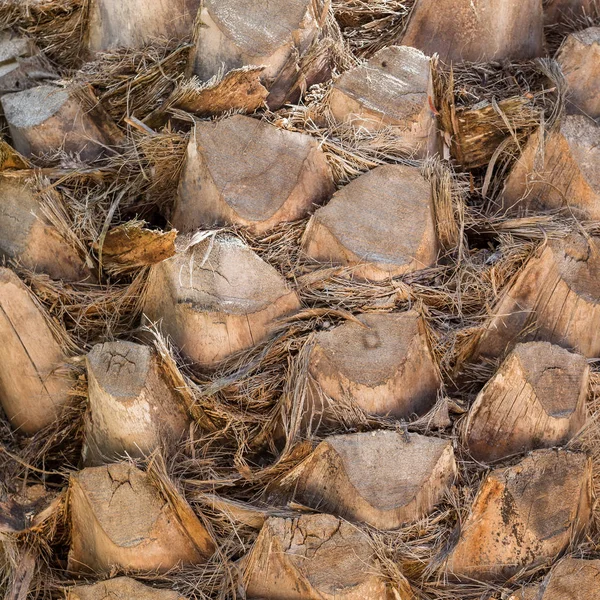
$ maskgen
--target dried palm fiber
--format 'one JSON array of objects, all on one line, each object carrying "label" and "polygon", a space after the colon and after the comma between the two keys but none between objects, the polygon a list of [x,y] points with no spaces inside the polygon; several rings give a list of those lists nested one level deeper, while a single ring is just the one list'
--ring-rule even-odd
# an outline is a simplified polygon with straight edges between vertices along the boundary
[{"label": "dried palm fiber", "polygon": [[568,11],[569,2],[564,3],[559,0],[544,0],[544,5],[558,5],[562,4],[567,6],[567,11],[561,10],[557,20],[556,15],[551,14],[545,26],[545,36],[547,55],[554,56],[566,37],[571,33],[583,30],[587,28],[600,26],[600,2],[597,0],[580,0],[570,3],[575,10]]},{"label": "dried palm fiber", "polygon": [[564,85],[560,69],[554,61],[545,59],[513,63],[467,63],[448,67],[439,62],[434,70],[434,84],[439,123],[452,157],[465,169],[479,168],[498,161],[498,152],[509,153],[514,147],[518,148],[535,129],[542,124],[551,126],[561,113],[564,99]]}]

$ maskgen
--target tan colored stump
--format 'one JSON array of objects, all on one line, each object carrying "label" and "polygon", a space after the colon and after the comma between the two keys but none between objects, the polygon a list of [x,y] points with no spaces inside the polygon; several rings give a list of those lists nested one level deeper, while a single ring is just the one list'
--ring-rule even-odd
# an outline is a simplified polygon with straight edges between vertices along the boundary
[{"label": "tan colored stump", "polygon": [[539,132],[532,135],[526,145],[521,156],[507,178],[501,201],[501,209],[516,213],[553,209],[562,209],[567,214],[581,218],[600,219],[600,127],[587,117],[574,115],[566,117],[559,128],[548,135],[542,146]]},{"label": "tan colored stump", "polygon": [[175,591],[160,589],[156,589],[142,584],[133,579],[126,577],[120,577],[90,585],[83,585],[72,587],[67,590],[66,600],[182,600],[187,600]]},{"label": "tan colored stump", "polygon": [[544,42],[542,0],[417,0],[406,30],[401,40],[401,44],[418,48],[428,55],[439,54],[441,60],[447,63],[464,61],[481,62],[508,59],[513,60],[528,59],[543,55],[543,46]]},{"label": "tan colored stump", "polygon": [[498,357],[514,346],[517,341],[547,341],[576,351],[589,358],[600,356],[600,253],[600,238],[590,237],[591,247],[585,238],[578,234],[571,234],[566,239],[549,241],[545,248],[530,260],[501,297],[481,337],[476,354],[491,357]]},{"label": "tan colored stump", "polygon": [[266,122],[240,115],[214,123],[198,123],[189,144],[186,161],[172,218],[172,225],[182,232],[194,232],[200,228],[209,228],[215,225],[235,224],[245,226],[258,233],[265,232],[281,222],[294,221],[305,217],[313,208],[329,199],[335,190],[330,167],[316,140],[307,135],[281,130]]},{"label": "tan colored stump", "polygon": [[[262,75],[263,84],[279,97],[284,90],[292,88],[295,83],[299,58],[305,54],[319,34],[329,4],[327,0],[323,4],[309,0],[282,0],[275,2],[268,0],[204,0],[200,12],[200,19],[203,25],[199,30],[195,51],[192,56],[191,65],[193,72],[203,81],[207,81],[223,70],[227,71],[249,65],[266,67]],[[272,109],[280,108],[268,100]],[[317,81],[305,81],[307,87]],[[318,81],[325,80],[316,73]]]},{"label": "tan colored stump", "polygon": [[88,89],[64,88],[46,85],[42,85],[25,91],[6,95],[0,99],[9,127],[15,149],[25,156],[42,155],[61,150],[67,153],[77,155],[84,161],[91,162],[105,153],[107,147],[115,146],[119,139],[119,134],[114,123]]},{"label": "tan colored stump", "polygon": [[354,521],[363,522],[383,530],[396,529],[404,524],[417,520],[431,511],[436,503],[440,501],[457,473],[452,445],[449,441],[431,437],[382,430],[373,432],[331,436],[322,441],[310,456],[288,474],[282,482],[282,488],[293,490],[295,500],[307,506]]},{"label": "tan colored stump", "polygon": [[597,583],[600,579],[600,560],[588,560],[569,558],[565,558],[558,563],[540,586],[529,586],[511,596],[508,600],[600,600],[600,587]]},{"label": "tan colored stump", "polygon": [[200,0],[154,0],[150,3],[146,0],[90,0],[89,17],[86,43],[90,53],[122,47],[131,48],[140,48],[153,41],[164,39],[175,41],[182,41],[192,36]]},{"label": "tan colored stump", "polygon": [[157,358],[147,346],[121,341],[95,345],[87,357],[87,366],[89,398],[84,455],[85,465],[98,465],[127,455],[134,458],[143,458],[158,449],[171,450],[188,432],[190,419],[176,393],[161,374]]},{"label": "tan colored stump", "polygon": [[333,198],[325,207],[318,209],[310,220],[302,240],[303,249],[308,256],[322,263],[353,267],[352,276],[358,279],[379,281],[428,267],[435,263],[438,249],[433,213],[433,203],[431,186],[421,174],[418,168],[398,165],[387,165],[376,168],[357,178],[334,194]]},{"label": "tan colored stump", "polygon": [[321,392],[334,402],[331,410],[335,415],[335,404],[352,403],[369,414],[407,419],[416,414],[422,415],[434,406],[441,383],[440,374],[427,339],[424,322],[416,311],[397,314],[366,314],[358,317],[364,326],[349,321],[327,332],[318,333],[310,356],[309,372],[317,389],[314,393],[313,410],[323,409],[319,397]]},{"label": "tan colored stump", "polygon": [[536,449],[561,445],[571,439],[583,426],[586,420],[586,402],[588,391],[589,368],[586,359],[582,356],[545,342],[532,342],[518,345],[479,394],[470,411],[466,426],[465,437],[471,454],[477,460],[487,462]]},{"label": "tan colored stump", "polygon": [[600,117],[600,95],[598,91],[600,87],[600,27],[592,27],[582,31],[574,32],[567,37],[557,55],[557,60],[561,67],[568,86],[567,108],[569,112],[584,114],[595,120]]},{"label": "tan colored stump", "polygon": [[69,571],[78,573],[113,574],[118,571],[155,572],[164,573],[177,566],[204,562],[214,551],[214,545],[208,533],[197,518],[186,515],[185,526],[179,515],[152,484],[146,474],[126,462],[86,469],[71,476],[69,488],[69,502],[72,540],[69,555]]},{"label": "tan colored stump", "polygon": [[244,580],[248,597],[269,600],[342,600],[389,599],[393,597],[384,580],[377,574],[377,561],[373,548],[365,534],[353,526],[330,515],[304,515],[295,519],[271,518],[266,521],[250,553],[245,566]]},{"label": "tan colored stump", "polygon": [[274,268],[262,260],[238,238],[228,235],[205,241],[153,267],[150,275],[144,311],[146,316],[153,321],[159,321],[164,332],[169,335],[185,355],[203,367],[210,368],[236,352],[250,348],[271,336],[276,328],[278,319],[292,314],[300,308],[299,298]]},{"label": "tan colored stump", "polygon": [[55,421],[67,403],[72,381],[60,370],[67,359],[49,324],[49,320],[35,301],[32,294],[22,281],[10,269],[0,268],[0,373],[0,402],[12,426],[22,433],[33,434]]},{"label": "tan colored stump", "polygon": [[419,156],[424,156],[435,151],[435,118],[429,101],[433,98],[433,90],[430,59],[417,49],[406,46],[391,46],[378,52],[364,64],[343,73],[336,81],[331,91],[329,102],[329,108],[334,119],[340,122],[350,122],[356,127],[374,131],[390,126],[394,127],[407,149]]},{"label": "tan colored stump", "polygon": [[[54,279],[63,279],[69,281],[79,281],[90,277],[90,272],[76,251],[43,214],[39,198],[40,189],[23,179],[0,176],[0,257],[17,260],[26,268],[47,274]],[[48,189],[47,193],[51,194],[56,192]]]},{"label": "tan colored stump", "polygon": [[584,530],[590,518],[592,497],[591,482],[591,461],[584,455],[558,450],[538,450],[515,466],[493,471],[482,483],[475,500],[469,517],[463,525],[460,538],[447,563],[448,573],[456,577],[484,581],[508,579],[521,569],[551,562],[567,547],[570,541]]}]

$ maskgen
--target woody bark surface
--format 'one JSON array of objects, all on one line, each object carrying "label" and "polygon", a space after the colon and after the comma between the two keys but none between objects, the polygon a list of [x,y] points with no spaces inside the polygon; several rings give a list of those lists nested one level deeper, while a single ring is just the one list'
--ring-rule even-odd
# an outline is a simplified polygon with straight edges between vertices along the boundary
[{"label": "woody bark surface", "polygon": [[163,589],[157,589],[144,585],[133,579],[126,577],[120,577],[89,585],[83,585],[72,587],[67,590],[66,600],[141,600],[186,600],[183,596],[174,591]]}]

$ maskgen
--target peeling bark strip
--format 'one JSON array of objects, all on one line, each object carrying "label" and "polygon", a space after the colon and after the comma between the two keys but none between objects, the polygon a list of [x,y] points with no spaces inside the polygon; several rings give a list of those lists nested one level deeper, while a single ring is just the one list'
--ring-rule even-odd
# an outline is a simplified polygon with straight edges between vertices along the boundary
[{"label": "peeling bark strip", "polygon": [[373,548],[365,534],[353,526],[330,515],[310,515],[292,519],[272,518],[267,520],[246,562],[244,580],[248,597],[255,598],[298,600],[363,600],[367,599],[390,600],[395,597],[381,576],[377,575],[377,562]]},{"label": "peeling bark strip", "polygon": [[571,439],[585,425],[587,414],[585,403],[588,395],[589,365],[584,357],[545,342],[531,342],[526,344],[518,344],[477,397],[471,409],[466,425],[465,439],[472,456],[480,461],[488,462],[540,448],[562,445]]},{"label": "peeling bark strip", "polygon": [[191,137],[172,219],[173,226],[184,233],[214,226],[232,224],[245,226],[258,233],[267,231],[282,222],[294,221],[305,217],[312,209],[328,200],[335,190],[331,170],[324,154],[316,141],[311,136],[279,129],[266,122],[241,115],[237,115],[214,123],[198,123]]},{"label": "peeling bark strip", "polygon": [[405,524],[417,520],[431,511],[436,503],[440,501],[456,474],[456,466],[451,442],[441,439],[382,430],[373,432],[331,436],[319,444],[313,453],[280,482],[281,490],[288,490],[295,500],[320,511],[332,513],[353,521],[363,522],[383,530],[396,529]]},{"label": "peeling bark strip", "polygon": [[374,169],[359,177],[335,193],[331,201],[324,207],[318,209],[310,220],[302,240],[302,247],[308,256],[322,263],[353,267],[352,274],[355,278],[373,281],[381,281],[431,266],[437,258],[438,245],[434,222],[431,184],[424,178],[418,168],[399,165],[385,165]]},{"label": "peeling bark strip", "polygon": [[328,105],[334,120],[350,123],[356,127],[375,131],[392,125],[400,139],[397,143],[406,145],[406,150],[422,157],[435,152],[436,146],[435,118],[429,102],[434,97],[430,59],[417,49],[405,46],[391,46],[380,51],[364,64],[345,72],[335,81],[328,100]]},{"label": "peeling bark strip", "polygon": [[283,278],[239,239],[233,236],[224,235],[210,238],[153,267],[149,279],[144,311],[146,317],[159,324],[165,334],[169,335],[185,355],[203,368],[212,368],[236,352],[250,348],[272,335],[280,318],[296,312],[300,307],[299,299]]},{"label": "peeling bark strip", "polygon": [[310,399],[310,408],[307,414],[313,413],[313,421],[335,422],[336,415],[346,403],[357,407],[368,414],[406,419],[423,414],[434,406],[441,383],[441,378],[426,336],[425,323],[416,311],[397,314],[367,314],[357,317],[364,325],[354,322],[348,322],[329,331],[318,333],[310,356],[309,371],[311,382],[309,389]]},{"label": "peeling bark strip", "polygon": [[169,590],[152,588],[127,577],[118,577],[91,585],[84,585],[72,587],[67,590],[66,600],[179,600],[188,600],[176,592]]},{"label": "peeling bark strip", "polygon": [[167,453],[187,434],[190,420],[176,393],[161,376],[157,358],[147,346],[122,341],[95,345],[87,357],[89,408],[86,418],[86,434],[83,455],[85,465],[97,465],[124,457],[142,458],[159,449]]},{"label": "peeling bark strip", "polygon": [[401,39],[402,45],[415,46],[431,57],[436,52],[444,63],[468,61],[475,62],[484,62],[506,59],[512,60],[529,59],[543,55],[543,45],[544,41],[542,0],[417,0],[405,32]]},{"label": "peeling bark strip", "polygon": [[30,292],[21,280],[9,269],[0,268],[0,363],[0,402],[12,426],[22,433],[32,434],[51,424],[60,416],[61,410],[68,402],[68,396],[72,383],[68,377],[57,372],[67,359],[49,326],[46,318],[33,300]]},{"label": "peeling bark strip", "polygon": [[571,540],[578,537],[587,526],[591,515],[592,495],[592,464],[586,456],[561,450],[538,450],[513,467],[495,470],[481,484],[469,517],[463,525],[458,543],[447,560],[447,572],[455,577],[481,581],[506,580],[522,568],[540,565],[551,561],[568,546]]},{"label": "peeling bark strip", "polygon": [[69,554],[69,570],[75,573],[107,574],[122,571],[166,573],[172,567],[203,562],[214,552],[214,543],[200,521],[188,519],[184,528],[171,507],[142,471],[127,463],[118,463],[105,466],[85,469],[71,476],[69,488],[69,502],[71,518],[71,548]]}]

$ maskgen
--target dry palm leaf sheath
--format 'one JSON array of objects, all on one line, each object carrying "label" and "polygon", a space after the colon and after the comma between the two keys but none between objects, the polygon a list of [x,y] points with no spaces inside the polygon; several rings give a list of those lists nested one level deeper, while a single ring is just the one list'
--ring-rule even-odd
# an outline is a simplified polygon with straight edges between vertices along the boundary
[{"label": "dry palm leaf sheath", "polygon": [[21,600],[600,600],[600,29],[600,0],[0,0],[0,598]]}]

